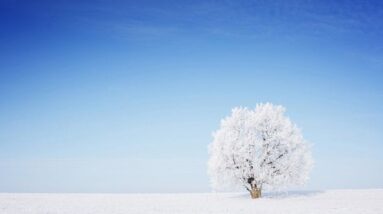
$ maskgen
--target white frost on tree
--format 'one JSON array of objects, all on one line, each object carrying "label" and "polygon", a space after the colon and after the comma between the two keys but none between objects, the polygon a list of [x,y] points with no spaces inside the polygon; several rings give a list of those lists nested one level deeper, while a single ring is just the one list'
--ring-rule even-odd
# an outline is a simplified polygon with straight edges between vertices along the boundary
[{"label": "white frost on tree", "polygon": [[260,197],[262,188],[276,188],[304,184],[308,179],[308,175],[313,162],[309,148],[297,126],[291,122],[289,118],[284,115],[285,111],[285,107],[267,104],[258,104],[254,110],[240,107],[234,108],[231,115],[221,121],[220,129],[213,133],[214,140],[209,146],[210,158],[208,162],[208,172],[211,178],[211,184],[215,190],[222,190],[235,187],[239,187],[246,188],[254,199]]}]

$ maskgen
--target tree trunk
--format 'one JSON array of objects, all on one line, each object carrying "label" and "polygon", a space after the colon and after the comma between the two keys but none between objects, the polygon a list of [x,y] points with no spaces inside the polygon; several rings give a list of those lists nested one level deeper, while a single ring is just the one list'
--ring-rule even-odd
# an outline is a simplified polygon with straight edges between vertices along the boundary
[{"label": "tree trunk", "polygon": [[251,198],[253,199],[260,198],[261,196],[261,188],[259,188],[253,187],[250,192]]}]

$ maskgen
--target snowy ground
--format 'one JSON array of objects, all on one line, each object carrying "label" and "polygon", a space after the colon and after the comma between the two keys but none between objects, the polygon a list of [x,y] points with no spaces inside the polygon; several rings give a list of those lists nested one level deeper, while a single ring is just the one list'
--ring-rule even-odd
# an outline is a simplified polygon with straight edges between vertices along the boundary
[{"label": "snowy ground", "polygon": [[383,189],[376,189],[372,190],[332,190],[320,192],[298,192],[280,195],[267,194],[263,199],[251,200],[247,194],[224,194],[220,193],[192,194],[26,194],[0,193],[0,214],[7,214],[82,214],[86,213],[93,214],[105,213],[110,214],[123,214],[148,213],[152,214],[159,213],[163,214],[180,213],[195,213],[199,214],[208,213],[215,213],[219,214],[228,213],[232,214],[239,213],[258,213],[262,214],[275,213],[292,213],[297,214],[302,213],[306,214],[315,213],[328,214],[332,213],[343,214],[353,214],[357,213],[364,214],[383,214]]}]

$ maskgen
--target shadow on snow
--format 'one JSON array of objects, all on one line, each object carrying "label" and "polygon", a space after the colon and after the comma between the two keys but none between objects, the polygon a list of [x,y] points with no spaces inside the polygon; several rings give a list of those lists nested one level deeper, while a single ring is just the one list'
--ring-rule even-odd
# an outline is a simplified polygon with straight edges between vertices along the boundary
[{"label": "shadow on snow", "polygon": [[[325,191],[275,191],[273,192],[266,192],[262,193],[262,198],[285,199],[283,198],[306,197],[312,196],[323,193]],[[248,193],[245,193],[234,196],[232,197],[234,198],[250,198],[250,196]]]}]

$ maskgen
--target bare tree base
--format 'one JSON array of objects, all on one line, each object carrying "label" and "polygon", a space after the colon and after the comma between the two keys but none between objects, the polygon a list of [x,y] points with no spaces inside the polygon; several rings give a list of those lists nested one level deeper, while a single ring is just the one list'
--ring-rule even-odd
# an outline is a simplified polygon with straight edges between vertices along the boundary
[{"label": "bare tree base", "polygon": [[253,188],[252,190],[251,188],[250,194],[252,199],[260,198],[261,196],[261,189],[259,188]]}]

